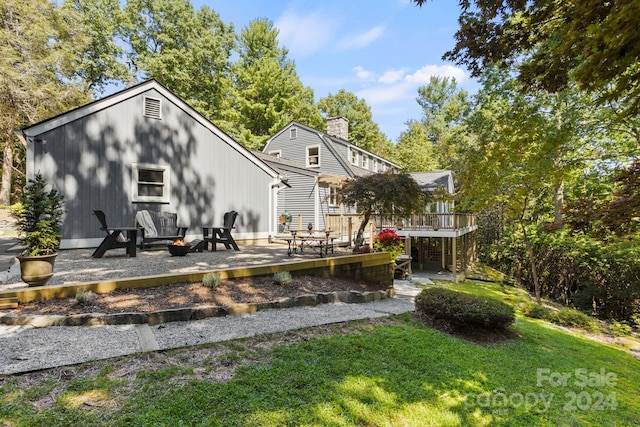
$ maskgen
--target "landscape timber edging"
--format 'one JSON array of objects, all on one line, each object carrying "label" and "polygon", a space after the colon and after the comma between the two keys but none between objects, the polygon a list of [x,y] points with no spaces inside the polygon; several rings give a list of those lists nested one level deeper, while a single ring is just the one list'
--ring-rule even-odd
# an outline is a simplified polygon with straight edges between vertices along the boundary
[{"label": "landscape timber edging", "polygon": [[394,293],[393,286],[386,290],[370,291],[347,291],[325,292],[310,294],[303,294],[263,303],[249,303],[235,304],[227,307],[213,306],[201,306],[161,310],[147,313],[134,312],[110,314],[98,313],[86,313],[74,315],[30,315],[0,314],[0,324],[10,325],[29,326],[39,328],[55,326],[86,326],[148,324],[152,326],[170,322],[200,320],[212,317],[223,317],[229,315],[246,314],[268,309],[278,309],[334,303],[368,303],[393,297]]},{"label": "landscape timber edging", "polygon": [[295,276],[304,275],[311,275],[325,277],[337,277],[368,281],[382,285],[393,286],[393,266],[388,252],[375,253],[319,258],[302,261],[280,263],[257,266],[220,269],[205,271],[126,278],[79,283],[31,287],[4,291],[0,291],[0,298],[11,298],[21,303],[59,298],[73,298],[78,290],[85,291],[90,291],[100,294],[120,289],[127,289],[144,288],[188,282],[201,282],[204,275],[208,273],[219,273],[222,279],[230,279],[254,276],[270,276],[278,272],[287,271]]}]

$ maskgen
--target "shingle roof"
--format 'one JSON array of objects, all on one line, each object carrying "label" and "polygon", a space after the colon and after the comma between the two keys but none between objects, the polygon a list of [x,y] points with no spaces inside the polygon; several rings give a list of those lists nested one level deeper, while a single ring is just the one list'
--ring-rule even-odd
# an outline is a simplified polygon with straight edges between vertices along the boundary
[{"label": "shingle roof", "polygon": [[452,171],[432,171],[430,172],[413,172],[409,174],[425,191],[433,191],[438,188],[443,187],[449,191],[449,186],[452,181]]}]

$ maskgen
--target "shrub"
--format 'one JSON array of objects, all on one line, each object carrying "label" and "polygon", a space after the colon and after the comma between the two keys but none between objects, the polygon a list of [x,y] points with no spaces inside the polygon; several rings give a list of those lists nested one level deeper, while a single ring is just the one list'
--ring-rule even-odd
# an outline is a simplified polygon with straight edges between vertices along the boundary
[{"label": "shrub", "polygon": [[631,335],[632,331],[632,327],[625,321],[619,322],[614,320],[609,327],[610,332],[615,336],[619,337],[622,336],[627,336]]},{"label": "shrub", "polygon": [[291,284],[292,280],[292,278],[291,274],[287,271],[281,271],[283,272],[278,272],[273,275],[273,283],[277,285],[283,286],[287,286]]},{"label": "shrub", "polygon": [[528,301],[521,306],[521,310],[523,315],[527,317],[539,319],[545,319],[549,316],[550,310],[540,304],[530,301]]},{"label": "shrub", "polygon": [[596,320],[592,317],[573,308],[563,308],[556,311],[551,311],[545,319],[555,323],[564,326],[580,328],[592,332],[599,332],[600,328]]},{"label": "shrub", "polygon": [[434,323],[443,322],[449,325],[454,329],[459,329],[469,326],[491,329],[503,329],[509,326],[515,319],[515,313],[513,307],[503,302],[490,298],[465,294],[442,288],[429,288],[424,290],[415,298],[416,314],[420,317],[425,317]]},{"label": "shrub", "polygon": [[404,253],[404,241],[394,230],[390,229],[382,229],[377,235],[374,239],[374,250],[379,251],[387,252],[391,254],[391,258],[394,260]]},{"label": "shrub", "polygon": [[76,301],[80,304],[90,304],[97,299],[97,294],[91,291],[87,291],[84,289],[79,289],[76,291],[76,295],[75,297]]},{"label": "shrub", "polygon": [[217,288],[222,282],[222,278],[220,274],[218,273],[206,273],[203,277],[202,281],[204,286],[208,288],[213,289]]}]

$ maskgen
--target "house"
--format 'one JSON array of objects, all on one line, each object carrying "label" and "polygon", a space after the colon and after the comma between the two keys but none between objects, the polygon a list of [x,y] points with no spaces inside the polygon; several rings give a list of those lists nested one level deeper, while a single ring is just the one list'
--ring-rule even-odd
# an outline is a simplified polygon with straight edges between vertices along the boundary
[{"label": "house", "polygon": [[[373,173],[402,170],[397,164],[351,144],[348,139],[348,122],[343,116],[327,119],[327,131],[323,132],[292,121],[268,140],[263,150],[262,159],[286,178],[287,187],[279,188],[276,203],[276,211],[292,215],[292,229],[304,229],[309,222],[316,229],[331,229],[343,239],[346,232],[348,242],[360,222],[357,213],[339,204],[335,192],[344,180]],[[418,268],[450,269],[455,273],[475,260],[475,242],[477,226],[473,215],[454,213],[454,197],[446,197],[455,193],[452,171],[410,172],[414,180],[426,191],[437,195],[436,200],[427,206],[424,213],[410,218],[386,219],[376,219],[375,228],[393,228],[410,243],[413,257]]]},{"label": "house", "polygon": [[[283,175],[295,174],[295,179],[288,179],[289,187],[280,189],[276,202],[278,212],[290,211],[295,228],[306,227],[310,222],[316,230],[328,228],[327,216],[356,213],[347,210],[338,204],[336,191],[343,180],[359,176],[390,170],[400,171],[400,166],[375,154],[349,143],[348,138],[348,120],[342,117],[335,117],[327,120],[327,133],[317,130],[297,122],[291,122],[269,139],[263,149],[262,159]],[[306,174],[304,178],[298,177],[304,170]]]},{"label": "house", "polygon": [[157,81],[149,80],[16,132],[27,146],[27,178],[32,178],[38,171],[64,194],[67,213],[62,229],[62,248],[97,247],[104,236],[91,208],[103,209],[110,225],[134,225],[136,211],[144,209],[160,211],[177,212],[180,225],[189,226],[187,238],[202,238],[202,226],[220,226],[226,211],[235,210],[239,213],[234,234],[237,240],[267,239],[276,223],[276,202],[278,190],[285,185],[279,172],[239,144]]}]

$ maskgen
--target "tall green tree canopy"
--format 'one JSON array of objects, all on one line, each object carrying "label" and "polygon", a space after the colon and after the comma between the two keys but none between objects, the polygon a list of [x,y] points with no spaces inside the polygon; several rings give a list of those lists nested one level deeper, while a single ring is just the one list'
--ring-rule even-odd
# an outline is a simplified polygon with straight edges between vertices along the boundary
[{"label": "tall green tree canopy", "polygon": [[235,46],[235,37],[232,25],[226,25],[215,12],[207,7],[203,7],[196,11],[188,0],[129,0],[125,6],[126,22],[124,33],[130,49],[128,55],[134,66],[148,78],[154,78],[169,88],[201,113],[227,131],[233,126],[227,124],[227,114],[230,110],[230,101],[229,94],[232,87],[230,75],[231,61],[231,53]]},{"label": "tall green tree canopy", "polygon": [[287,58],[287,49],[279,46],[277,39],[278,31],[268,19],[258,19],[249,23],[240,33],[238,43],[240,56],[233,69],[234,81],[237,95],[235,105],[238,128],[231,133],[246,147],[254,149],[261,149],[268,138],[292,120],[298,121],[315,128],[322,126],[322,119],[315,105],[313,91],[302,84],[295,70],[295,63]]},{"label": "tall green tree canopy", "polygon": [[12,174],[16,165],[20,166],[20,155],[16,160],[17,139],[12,132],[27,125],[47,118],[88,101],[88,94],[79,78],[80,58],[91,40],[83,32],[80,17],[74,13],[64,13],[47,0],[4,0],[0,5],[0,141],[3,149],[2,183],[0,189],[0,204],[8,205],[11,201]]},{"label": "tall green tree canopy", "polygon": [[426,127],[419,121],[411,120],[406,123],[407,129],[401,133],[396,144],[392,154],[394,161],[403,167],[404,171],[409,172],[416,172],[437,170],[439,166],[432,142],[429,137]]},{"label": "tall green tree canopy", "polygon": [[[459,0],[461,10],[455,48],[445,54],[444,58],[466,65],[474,76],[479,76],[490,64],[499,64],[508,67],[519,63],[519,77],[527,87],[542,88],[550,92],[560,91],[568,87],[571,81],[576,81],[581,88],[597,94],[601,102],[614,100],[622,103],[627,115],[637,115],[640,110],[640,4],[637,0],[617,0],[613,1],[591,0],[564,1],[548,0],[502,0],[482,1]],[[413,0],[419,6],[427,0]]]},{"label": "tall green tree canopy", "polygon": [[360,99],[353,93],[341,89],[335,95],[331,94],[319,100],[318,107],[326,118],[341,116],[345,118],[349,121],[349,142],[359,147],[379,155],[385,156],[390,154],[392,147],[391,143],[373,120],[371,110],[364,99]]}]

